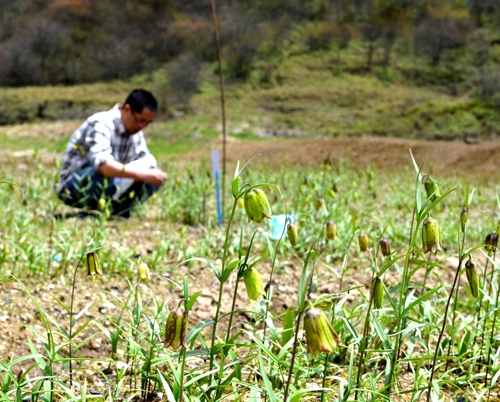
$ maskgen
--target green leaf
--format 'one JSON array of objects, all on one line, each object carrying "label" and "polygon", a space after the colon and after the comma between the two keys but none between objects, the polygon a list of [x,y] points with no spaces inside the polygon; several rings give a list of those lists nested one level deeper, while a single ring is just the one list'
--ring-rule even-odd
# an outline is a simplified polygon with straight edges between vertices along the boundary
[{"label": "green leaf", "polygon": [[272,266],[275,262],[275,257],[276,259],[275,251],[271,240],[264,232],[264,237],[266,238],[267,244],[269,251],[271,259],[271,262]]},{"label": "green leaf", "polygon": [[275,402],[277,401],[275,393],[271,383],[268,377],[266,369],[264,362],[262,358],[262,355],[259,348],[259,357],[260,373],[264,382],[267,394],[270,402]]},{"label": "green leaf", "polygon": [[403,254],[389,260],[386,260],[384,264],[378,273],[379,278],[388,268],[389,268],[397,261],[407,256],[405,255],[407,254]]},{"label": "green leaf", "polygon": [[293,338],[294,332],[295,313],[289,308],[287,308],[284,319],[284,323],[283,328],[281,344],[283,346],[288,343],[289,340]]},{"label": "green leaf", "polygon": [[378,320],[377,316],[372,312],[371,314],[372,320],[374,324],[374,327],[382,342],[385,350],[390,351],[394,350],[384,330],[381,326],[380,322]]},{"label": "green leaf", "polygon": [[235,179],[239,177],[240,176],[240,172],[239,167],[240,163],[238,159],[237,164],[235,170],[233,179]]},{"label": "green leaf", "polygon": [[162,384],[164,390],[167,397],[168,402],[176,402],[176,398],[175,398],[171,388],[167,381],[160,370],[158,370],[158,374]]},{"label": "green leaf", "polygon": [[402,317],[406,316],[415,306],[421,303],[427,299],[435,293],[440,290],[441,286],[438,286],[418,298],[411,303],[403,310]]},{"label": "green leaf", "polygon": [[430,213],[431,210],[449,194],[457,189],[459,187],[454,187],[441,195],[441,196],[436,199],[428,206],[430,199],[427,199],[422,206],[418,211],[417,216],[420,221],[423,217]]},{"label": "green leaf", "polygon": [[197,299],[202,293],[202,291],[197,291],[191,296],[186,304],[186,311],[189,312],[193,306]]},{"label": "green leaf", "polygon": [[227,265],[221,275],[220,280],[222,283],[226,282],[233,270],[244,260],[240,258],[241,259],[236,259],[232,261],[228,264]]},{"label": "green leaf", "polygon": [[194,327],[192,328],[187,337],[187,341],[189,345],[190,344],[195,341],[196,338],[201,330],[210,325],[214,324],[216,322],[212,319],[208,319],[199,323]]},{"label": "green leaf", "polygon": [[239,198],[239,186],[241,181],[241,177],[237,177],[233,180],[232,185],[232,193],[235,199]]},{"label": "green leaf", "polygon": [[317,388],[313,389],[302,389],[296,390],[293,392],[288,400],[290,402],[299,402],[303,400],[302,398],[304,394],[311,393],[317,393],[320,391],[331,391],[331,389],[329,388]]}]

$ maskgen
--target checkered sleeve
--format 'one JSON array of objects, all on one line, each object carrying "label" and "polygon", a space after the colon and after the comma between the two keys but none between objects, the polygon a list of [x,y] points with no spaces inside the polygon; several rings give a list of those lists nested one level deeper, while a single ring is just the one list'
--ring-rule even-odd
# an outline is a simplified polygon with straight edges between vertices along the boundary
[{"label": "checkered sleeve", "polygon": [[106,162],[114,159],[112,154],[111,139],[113,129],[109,127],[101,122],[95,122],[86,133],[85,142],[88,146],[88,158],[92,167],[97,171],[100,165]]}]

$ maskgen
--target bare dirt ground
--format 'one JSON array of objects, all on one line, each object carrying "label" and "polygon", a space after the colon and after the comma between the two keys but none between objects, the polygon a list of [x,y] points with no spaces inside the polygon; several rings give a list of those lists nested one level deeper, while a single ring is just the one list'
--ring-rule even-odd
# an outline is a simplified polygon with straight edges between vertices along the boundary
[{"label": "bare dirt ground", "polygon": [[[435,171],[467,176],[478,176],[488,180],[497,180],[500,163],[500,142],[469,144],[458,142],[430,142],[380,138],[345,138],[308,140],[293,139],[272,141],[243,142],[233,139],[228,140],[226,150],[227,162],[233,165],[238,160],[243,162],[258,154],[263,162],[271,164],[291,163],[296,164],[318,164],[328,160],[346,159],[359,168],[373,166],[381,170],[395,171],[412,167],[409,151],[411,149],[418,163],[423,162]],[[10,359],[29,354],[27,338],[35,339],[31,329],[42,330],[39,315],[19,284],[13,281],[0,283],[0,356]],[[185,275],[190,274],[202,293],[190,318],[190,328],[205,319],[212,318],[217,304],[218,283],[212,271],[203,265],[181,266],[170,274],[170,268],[153,272],[151,283],[139,285],[145,296],[152,293],[159,299],[170,300],[169,307],[174,307],[179,297],[169,278],[180,283]],[[106,326],[110,324],[108,316],[120,314],[116,297],[127,300],[128,287],[124,278],[117,275],[90,280],[82,273],[78,275],[74,309],[75,314],[93,302],[81,320],[93,318]],[[23,282],[43,308],[60,324],[68,321],[68,315],[55,299],[69,307],[70,293],[70,274],[64,277],[27,279]],[[297,302],[297,286],[300,276],[301,260],[281,261],[281,268],[273,280],[274,291],[273,308],[278,314],[288,307],[295,307]],[[133,244],[139,237],[145,245],[141,252],[145,257],[154,251],[156,245],[142,233],[128,231],[123,236],[123,225],[118,221],[110,232],[109,245],[127,242]],[[80,351],[85,358],[109,358],[110,345],[97,327],[91,326],[89,330],[94,336]],[[348,297],[359,298],[359,291],[368,292],[371,276],[368,270],[360,266],[353,269],[345,280],[344,286],[360,286],[358,293]],[[339,282],[332,278],[331,272],[320,266],[317,294],[324,293],[332,294],[339,291]],[[451,283],[453,270],[448,268],[456,266],[456,261],[446,261],[443,265],[441,281]],[[236,307],[242,309],[252,309],[255,304],[249,303],[242,283]],[[230,281],[226,287],[223,299],[223,312],[229,309],[234,281]],[[249,314],[240,314],[234,327],[249,325]],[[261,264],[264,282],[268,280],[271,268],[268,260]],[[196,241],[204,236],[203,231],[192,227],[190,236]],[[390,282],[396,283],[400,280],[396,273],[388,273]],[[185,157],[199,158],[203,153],[194,151]],[[16,366],[17,370],[29,366],[30,362],[22,362]],[[429,277],[429,287],[436,283],[435,277]],[[96,361],[95,366],[103,368],[108,364]],[[95,388],[103,385],[102,380],[96,379]],[[131,217],[132,222],[139,218]],[[34,343],[41,347],[40,341]],[[55,155],[46,155],[52,159]]]},{"label": "bare dirt ground", "polygon": [[397,139],[391,138],[343,138],[339,139],[291,139],[276,141],[265,141],[254,143],[243,143],[233,140],[227,142],[227,161],[234,161],[239,160],[244,161],[260,153],[263,161],[278,163],[290,162],[294,164],[306,164],[313,165],[330,160],[347,159],[354,165],[363,168],[370,166],[392,171],[412,167],[410,155],[410,148],[418,164],[423,162],[427,168],[431,167],[434,171],[445,172],[462,175],[480,175],[486,178],[497,173],[500,167],[500,142],[481,142],[473,144],[462,142],[423,141]]}]

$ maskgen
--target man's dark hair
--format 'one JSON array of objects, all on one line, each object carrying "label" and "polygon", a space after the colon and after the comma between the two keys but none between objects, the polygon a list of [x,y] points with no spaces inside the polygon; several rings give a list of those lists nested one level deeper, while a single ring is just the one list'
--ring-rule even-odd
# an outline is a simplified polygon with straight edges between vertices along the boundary
[{"label": "man's dark hair", "polygon": [[146,90],[142,89],[134,89],[127,97],[124,104],[130,105],[132,112],[137,113],[141,113],[144,108],[148,109],[157,114],[158,108],[158,103],[156,99],[153,94]]}]

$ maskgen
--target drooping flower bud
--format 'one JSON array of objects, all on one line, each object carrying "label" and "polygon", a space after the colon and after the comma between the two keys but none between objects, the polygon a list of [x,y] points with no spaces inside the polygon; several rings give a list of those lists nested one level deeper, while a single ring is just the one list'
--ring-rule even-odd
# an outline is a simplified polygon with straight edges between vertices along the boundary
[{"label": "drooping flower bud", "polygon": [[141,262],[138,266],[138,277],[141,282],[149,282],[150,280],[150,269],[147,263],[143,262]]},{"label": "drooping flower bud", "polygon": [[439,251],[442,251],[441,244],[441,240],[439,226],[436,220],[428,216],[423,222],[422,231],[422,235],[423,251],[424,253],[429,251],[435,254]]},{"label": "drooping flower bud", "polygon": [[267,198],[264,192],[260,188],[255,188],[245,193],[244,202],[245,209],[250,222],[250,219],[258,223],[262,221],[265,217],[266,218],[270,219],[272,215],[270,206]]},{"label": "drooping flower bud", "polygon": [[134,199],[135,197],[135,191],[133,190],[131,191],[130,191],[129,195],[129,199]]},{"label": "drooping flower bud", "polygon": [[240,197],[240,198],[237,199],[237,206],[240,208],[244,208],[244,199]]},{"label": "drooping flower bud", "polygon": [[430,198],[431,202],[435,201],[436,199],[440,197],[440,193],[438,183],[431,178],[427,175],[424,178],[423,182],[427,195],[428,198]]},{"label": "drooping flower bud", "polygon": [[474,298],[477,298],[479,295],[479,279],[476,268],[474,262],[470,259],[469,255],[469,260],[466,262],[465,267],[466,274],[470,289],[471,293]]},{"label": "drooping flower bud", "polygon": [[465,232],[466,227],[468,220],[468,211],[467,207],[464,206],[460,214],[460,219],[461,229],[462,233]]},{"label": "drooping flower bud", "polygon": [[488,233],[485,240],[485,245],[486,243],[485,249],[489,252],[495,251],[497,247],[498,243],[498,236],[496,232],[492,232]]},{"label": "drooping flower bud", "polygon": [[315,207],[316,211],[318,211],[323,208],[324,208],[325,204],[323,197],[319,196],[316,198]]},{"label": "drooping flower bud", "polygon": [[338,237],[338,231],[337,226],[334,221],[328,221],[326,225],[326,236],[328,240],[336,240]]},{"label": "drooping flower bud", "polygon": [[391,245],[389,239],[385,238],[381,238],[379,244],[381,251],[383,256],[389,256],[391,253]]},{"label": "drooping flower bud", "polygon": [[338,337],[331,325],[323,309],[311,307],[306,312],[304,318],[304,328],[308,352],[315,356],[319,355],[322,352],[332,353],[337,349],[338,343]]},{"label": "drooping flower bud", "polygon": [[166,324],[165,335],[165,340],[164,347],[172,347],[173,349],[177,349],[181,347],[187,348],[187,343],[186,339],[188,323],[188,314],[183,307],[178,307],[171,310],[167,318]]},{"label": "drooping flower bud", "polygon": [[88,276],[93,276],[102,274],[101,268],[98,256],[96,252],[88,252],[86,256],[86,261]]},{"label": "drooping flower bud", "polygon": [[106,202],[104,198],[101,198],[98,200],[97,209],[100,211],[104,210],[105,206],[106,206]]},{"label": "drooping flower bud", "polygon": [[250,268],[243,277],[245,285],[249,299],[253,300],[257,300],[261,295],[265,295],[265,292],[263,284],[262,279],[258,271],[254,268]]},{"label": "drooping flower bud", "polygon": [[383,285],[382,281],[380,277],[375,277],[372,281],[372,295],[371,295],[373,306],[376,309],[380,309],[383,307],[384,291]]},{"label": "drooping flower bud", "polygon": [[292,246],[296,246],[298,243],[298,229],[297,225],[293,224],[294,223],[289,223],[287,226],[287,235],[290,242]]},{"label": "drooping flower bud", "polygon": [[368,251],[370,248],[369,243],[369,239],[367,234],[363,232],[358,237],[358,242],[361,253],[362,252]]}]

